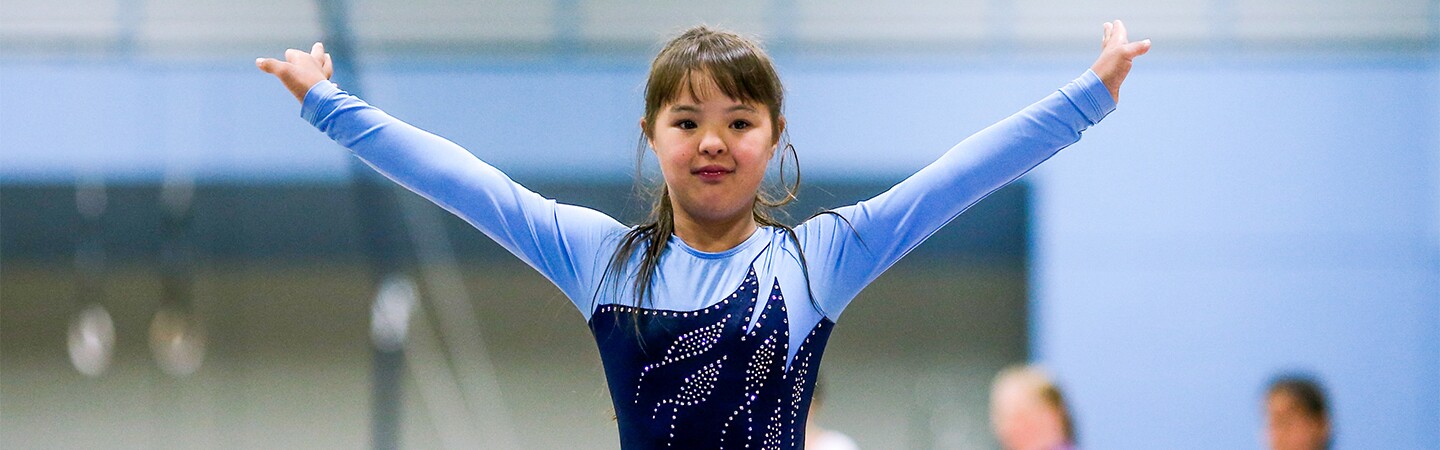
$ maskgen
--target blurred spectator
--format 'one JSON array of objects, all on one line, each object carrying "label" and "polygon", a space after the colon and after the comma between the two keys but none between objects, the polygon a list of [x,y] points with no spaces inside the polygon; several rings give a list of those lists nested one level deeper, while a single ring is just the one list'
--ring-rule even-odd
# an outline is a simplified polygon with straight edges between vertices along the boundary
[{"label": "blurred spectator", "polygon": [[994,380],[991,393],[991,419],[995,434],[1002,447],[1008,450],[1050,450],[1073,449],[1076,441],[1071,417],[1061,392],[1047,374],[1037,368],[1029,366],[1013,366],[1001,371]]},{"label": "blurred spectator", "polygon": [[1265,404],[1266,422],[1266,437],[1269,448],[1273,450],[1322,450],[1330,448],[1331,434],[1330,417],[1326,395],[1317,381],[1307,376],[1286,375],[1272,380],[1266,392]]},{"label": "blurred spectator", "polygon": [[858,450],[858,444],[850,437],[840,432],[823,428],[817,422],[817,411],[821,408],[824,397],[824,383],[817,379],[806,425],[805,450]]}]

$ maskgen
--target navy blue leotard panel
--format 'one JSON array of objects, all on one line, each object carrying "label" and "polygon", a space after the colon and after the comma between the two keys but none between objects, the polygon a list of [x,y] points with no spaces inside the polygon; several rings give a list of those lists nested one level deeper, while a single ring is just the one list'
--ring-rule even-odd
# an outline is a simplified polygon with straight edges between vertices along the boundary
[{"label": "navy blue leotard panel", "polygon": [[[790,346],[788,309],[777,281],[771,284],[768,297],[762,296],[758,276],[752,269],[735,291],[715,305],[692,311],[668,311],[617,305],[600,305],[590,323],[601,354],[615,407],[623,448],[744,449],[790,449],[803,447],[803,433],[822,353],[834,323],[824,318],[804,335],[790,364],[785,363]],[[759,320],[752,323],[748,320],[758,310]]]}]

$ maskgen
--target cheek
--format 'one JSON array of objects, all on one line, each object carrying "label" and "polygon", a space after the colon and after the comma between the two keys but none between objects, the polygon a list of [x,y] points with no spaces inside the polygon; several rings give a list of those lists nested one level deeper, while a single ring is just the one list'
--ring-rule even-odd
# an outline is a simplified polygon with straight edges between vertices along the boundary
[{"label": "cheek", "polygon": [[768,137],[763,136],[748,136],[743,141],[735,153],[735,158],[740,162],[758,168],[761,172],[766,167],[774,155],[773,146]]},{"label": "cheek", "polygon": [[683,150],[683,143],[675,139],[667,139],[662,137],[652,142],[652,149],[659,165],[668,177],[677,168],[684,168],[688,170],[690,155]]}]

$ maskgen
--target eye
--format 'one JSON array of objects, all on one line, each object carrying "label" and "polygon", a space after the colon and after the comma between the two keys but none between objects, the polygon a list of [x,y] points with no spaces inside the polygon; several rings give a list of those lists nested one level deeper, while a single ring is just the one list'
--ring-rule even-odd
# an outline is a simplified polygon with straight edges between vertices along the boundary
[{"label": "eye", "polygon": [[737,120],[731,123],[731,128],[738,130],[744,130],[749,128],[753,126],[750,122],[743,120]]},{"label": "eye", "polygon": [[676,122],[674,126],[679,128],[688,130],[698,128],[697,124],[693,121],[688,119],[684,119]]}]

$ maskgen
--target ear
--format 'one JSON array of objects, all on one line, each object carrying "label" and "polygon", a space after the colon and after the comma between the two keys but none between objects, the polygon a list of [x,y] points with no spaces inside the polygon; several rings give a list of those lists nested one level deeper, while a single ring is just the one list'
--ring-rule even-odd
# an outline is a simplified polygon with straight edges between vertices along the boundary
[{"label": "ear", "polygon": [[638,122],[640,129],[645,137],[647,145],[652,153],[655,151],[655,145],[654,147],[653,137],[650,132],[645,119],[642,117]]},{"label": "ear", "polygon": [[785,117],[782,115],[778,116],[776,126],[774,127],[775,131],[775,135],[773,136],[771,149],[772,155],[778,148],[778,144],[786,129],[787,122]]}]

